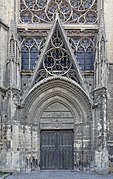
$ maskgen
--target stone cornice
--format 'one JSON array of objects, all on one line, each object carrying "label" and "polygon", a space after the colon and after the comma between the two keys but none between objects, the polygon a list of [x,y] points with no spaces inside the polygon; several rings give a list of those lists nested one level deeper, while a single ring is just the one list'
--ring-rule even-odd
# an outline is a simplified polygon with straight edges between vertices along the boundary
[{"label": "stone cornice", "polygon": [[[52,28],[53,24],[52,23],[50,24],[41,23],[43,24],[37,24],[33,23],[35,24],[18,24],[17,29],[20,30],[24,30],[22,29],[26,30],[24,29],[29,30],[27,29],[32,30],[50,30]],[[88,29],[94,30],[95,28],[95,30],[99,28],[98,24],[94,25],[90,25],[80,24],[62,24],[62,25],[65,31],[66,30],[75,30],[79,29],[83,30]]]}]

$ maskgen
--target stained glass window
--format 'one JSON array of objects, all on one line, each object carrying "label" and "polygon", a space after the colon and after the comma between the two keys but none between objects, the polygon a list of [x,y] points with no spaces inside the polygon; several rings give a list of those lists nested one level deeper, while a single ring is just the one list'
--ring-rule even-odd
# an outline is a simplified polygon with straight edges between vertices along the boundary
[{"label": "stained glass window", "polygon": [[21,69],[24,70],[33,70],[33,69],[35,66],[39,56],[41,46],[42,38],[34,38],[30,37],[32,38],[25,38],[22,40],[21,47],[22,45],[21,50]]},{"label": "stained glass window", "polygon": [[20,22],[23,23],[39,23],[43,22],[46,23],[54,21],[57,12],[59,15],[60,19],[64,22],[77,23],[81,23],[85,24],[85,23],[89,24],[93,24],[97,23],[98,19],[96,18],[98,17],[97,12],[98,12],[97,7],[97,0],[56,0],[31,0],[20,0]]},{"label": "stained glass window", "polygon": [[94,66],[95,54],[95,38],[93,37],[77,37],[73,38],[69,38],[71,39],[69,41],[71,45],[74,50],[74,52],[76,56],[77,60],[81,70],[87,71],[94,70]]},{"label": "stained glass window", "polygon": [[29,69],[29,49],[28,48],[24,46],[21,51],[22,56],[21,54],[22,60],[22,67],[21,65],[22,69],[26,69],[25,70]]},{"label": "stained glass window", "polygon": [[53,37],[52,36],[50,47],[45,54],[44,64],[43,62],[43,64],[45,69],[49,74],[54,75],[54,74],[57,75],[63,75],[67,73],[71,67],[71,59],[70,61],[69,56],[66,48],[65,47],[63,40],[60,34],[59,35],[59,31],[57,28],[56,30]]}]

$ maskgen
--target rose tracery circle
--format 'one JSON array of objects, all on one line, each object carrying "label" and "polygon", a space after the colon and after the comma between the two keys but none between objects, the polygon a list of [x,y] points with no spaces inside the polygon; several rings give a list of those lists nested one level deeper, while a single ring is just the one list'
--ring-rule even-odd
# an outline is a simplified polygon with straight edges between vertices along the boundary
[{"label": "rose tracery circle", "polygon": [[54,75],[52,74],[62,75],[68,72],[68,71],[71,67],[71,62],[69,58],[69,55],[68,55],[66,50],[62,48],[54,48],[49,50],[48,50],[45,55],[45,58],[43,62],[44,67],[48,73]]},{"label": "rose tracery circle", "polygon": [[71,7],[69,3],[65,0],[64,1],[62,0],[56,0],[58,1],[54,0],[51,0],[48,4],[47,9],[46,7],[46,12],[48,19],[53,20],[55,18],[55,14],[58,13],[59,13],[59,17],[64,21],[65,21],[70,18],[71,14]]},{"label": "rose tracery circle", "polygon": [[[28,23],[34,23],[47,22],[52,22],[55,20],[56,14],[56,13],[59,14],[60,19],[64,22],[77,23],[97,23],[97,0],[56,0],[20,0],[20,20],[23,24],[23,22]],[[88,14],[92,11],[94,11],[94,13]]]}]

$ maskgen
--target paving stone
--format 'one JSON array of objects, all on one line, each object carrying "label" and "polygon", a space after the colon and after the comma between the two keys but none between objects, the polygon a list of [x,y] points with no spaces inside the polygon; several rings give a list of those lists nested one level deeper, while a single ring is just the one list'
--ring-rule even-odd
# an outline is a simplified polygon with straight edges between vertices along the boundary
[{"label": "paving stone", "polygon": [[104,175],[100,175],[93,173],[86,173],[80,172],[64,171],[39,171],[39,172],[23,173],[14,174],[6,178],[11,179],[113,179],[113,174]]}]

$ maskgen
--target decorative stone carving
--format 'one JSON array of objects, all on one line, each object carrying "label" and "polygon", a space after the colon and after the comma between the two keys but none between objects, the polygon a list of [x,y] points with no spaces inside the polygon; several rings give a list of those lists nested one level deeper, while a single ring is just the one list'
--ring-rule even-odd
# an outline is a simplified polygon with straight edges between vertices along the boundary
[{"label": "decorative stone carving", "polygon": [[40,29],[42,30],[38,30],[32,29],[34,30],[30,29],[26,29],[28,30],[22,29],[24,30],[19,29],[18,32],[19,30],[18,34],[19,32],[19,40],[22,41],[21,39],[23,39],[21,37],[25,38],[23,37],[29,37],[29,36],[34,38],[37,37],[47,37],[47,36],[49,32],[49,30],[44,30]]},{"label": "decorative stone carving", "polygon": [[69,38],[69,42],[71,46],[74,51],[75,56],[77,59],[79,66],[82,71],[93,71],[94,69],[95,54],[96,46],[96,36],[90,36],[92,37],[84,36],[86,37],[76,35],[76,36],[71,37]]},{"label": "decorative stone carving", "polygon": [[32,23],[51,22],[55,19],[56,13],[59,13],[59,16],[61,20],[65,22],[76,23],[82,23],[93,24],[97,23],[97,0],[88,0],[90,1],[84,0],[76,0],[78,1],[72,0],[68,1],[64,0],[49,0],[51,1],[45,0],[38,0],[40,1],[33,0],[35,1],[20,0],[20,22],[28,23]]},{"label": "decorative stone carving", "polygon": [[50,126],[54,128],[58,128],[62,127],[62,124],[65,123],[65,124],[68,123],[68,124],[70,123],[74,123],[73,118],[73,116],[71,112],[65,105],[58,102],[56,102],[46,108],[43,112],[40,120],[41,124],[44,124],[48,123],[52,125]]},{"label": "decorative stone carving", "polygon": [[29,87],[25,92],[26,94],[28,90],[39,81],[49,77],[52,76],[58,77],[59,76],[65,76],[72,79],[73,80],[82,85],[84,85],[82,76],[79,70],[79,68],[75,57],[69,45],[64,31],[60,21],[59,17],[57,16],[55,23],[46,42],[42,51],[39,58],[39,61],[35,67],[35,71],[31,79],[31,83],[29,83]]},{"label": "decorative stone carving", "polygon": [[20,96],[17,94],[13,94],[13,99],[14,103],[16,106],[20,106],[21,105]]},{"label": "decorative stone carving", "polygon": [[62,121],[57,120],[59,119],[54,119],[56,120],[52,121],[52,128],[57,128],[57,129],[62,127]]},{"label": "decorative stone carving", "polygon": [[51,48],[49,49],[48,50],[45,55],[44,66],[44,68],[49,72],[47,73],[59,75],[63,75],[68,72],[68,71],[71,67],[71,62],[69,58],[68,52],[67,51],[64,47],[64,46],[61,36],[59,36],[58,28],[55,33],[56,34],[51,40]]},{"label": "decorative stone carving", "polygon": [[20,36],[21,46],[21,61],[22,59],[21,65],[21,69],[23,73],[24,71],[26,72],[28,71],[29,73],[30,69],[32,71],[36,65],[37,61],[38,63],[39,56],[44,45],[45,40],[44,37],[35,36],[29,37],[24,36]]}]

